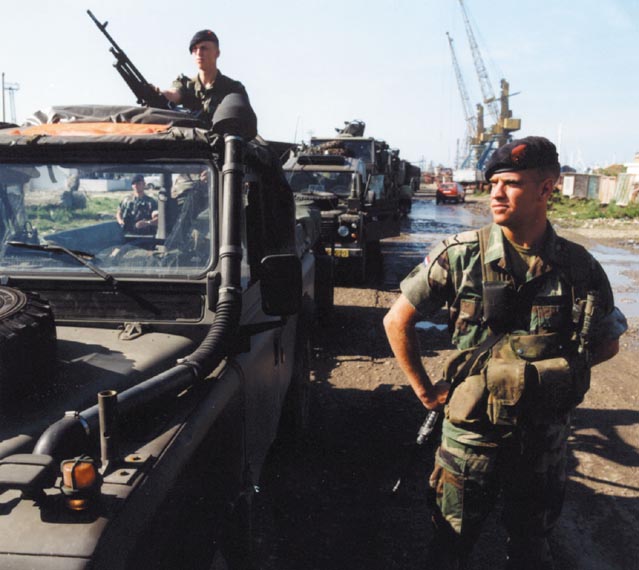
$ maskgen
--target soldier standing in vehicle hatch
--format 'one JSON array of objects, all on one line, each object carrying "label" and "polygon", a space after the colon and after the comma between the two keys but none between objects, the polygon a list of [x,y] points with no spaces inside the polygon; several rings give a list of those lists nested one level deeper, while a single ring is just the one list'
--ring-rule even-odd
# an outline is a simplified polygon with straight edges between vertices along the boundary
[{"label": "soldier standing in vehicle hatch", "polygon": [[[490,183],[493,224],[481,230],[461,233],[444,240],[401,282],[401,294],[383,320],[391,348],[418,398],[427,409],[445,409],[442,438],[429,484],[437,504],[433,516],[434,534],[430,555],[437,568],[466,569],[470,552],[500,490],[504,499],[503,520],[508,534],[507,569],[548,570],[554,568],[548,538],[560,514],[565,490],[567,450],[571,411],[580,403],[589,386],[590,367],[613,357],[619,351],[619,338],[627,328],[624,316],[614,307],[613,294],[603,269],[585,249],[558,236],[547,219],[547,203],[560,173],[555,145],[543,137],[529,137],[504,145],[495,152],[486,166],[485,177]],[[433,383],[423,367],[415,324],[446,305],[448,309],[452,341],[458,350],[447,362],[442,382]]]},{"label": "soldier standing in vehicle hatch", "polygon": [[193,79],[181,74],[173,83],[172,88],[161,92],[173,103],[182,106],[195,112],[200,112],[202,120],[209,124],[217,107],[224,97],[230,94],[235,93],[245,96],[248,103],[248,96],[244,87],[241,83],[222,74],[217,67],[217,60],[220,54],[218,36],[212,30],[201,30],[194,35],[189,44],[189,51],[193,56],[199,72]]}]

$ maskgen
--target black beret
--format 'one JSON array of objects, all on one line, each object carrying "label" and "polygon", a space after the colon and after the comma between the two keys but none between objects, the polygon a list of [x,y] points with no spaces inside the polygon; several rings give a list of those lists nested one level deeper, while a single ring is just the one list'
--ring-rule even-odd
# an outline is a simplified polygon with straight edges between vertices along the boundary
[{"label": "black beret", "polygon": [[209,30],[201,30],[196,33],[191,40],[189,46],[189,52],[191,53],[195,45],[200,42],[205,41],[211,41],[219,46],[219,41],[217,35],[213,31]]},{"label": "black beret", "polygon": [[488,182],[494,173],[511,172],[543,167],[559,167],[558,155],[554,144],[544,137],[531,136],[515,140],[498,148],[492,155],[485,166],[485,178]]},{"label": "black beret", "polygon": [[132,182],[130,183],[134,184],[141,181],[144,182],[144,176],[141,174],[137,174],[132,178]]}]

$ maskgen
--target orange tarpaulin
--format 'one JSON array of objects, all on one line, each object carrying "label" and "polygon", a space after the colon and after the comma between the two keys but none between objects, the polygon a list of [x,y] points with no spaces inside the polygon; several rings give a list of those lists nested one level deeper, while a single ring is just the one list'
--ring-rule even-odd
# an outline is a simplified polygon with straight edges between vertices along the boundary
[{"label": "orange tarpaulin", "polygon": [[38,135],[65,136],[89,136],[112,135],[135,135],[152,134],[165,131],[171,128],[167,125],[128,123],[52,123],[13,129],[8,132],[13,135],[33,136]]}]

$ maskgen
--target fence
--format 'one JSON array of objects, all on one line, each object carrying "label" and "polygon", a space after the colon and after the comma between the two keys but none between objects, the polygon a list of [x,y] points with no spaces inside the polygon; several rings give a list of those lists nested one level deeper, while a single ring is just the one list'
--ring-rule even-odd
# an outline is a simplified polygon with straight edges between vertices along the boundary
[{"label": "fence", "polygon": [[577,198],[597,199],[602,204],[608,204],[612,202],[622,206],[639,201],[639,174],[620,174],[616,177],[586,174],[567,173],[563,175],[562,190],[562,195]]}]

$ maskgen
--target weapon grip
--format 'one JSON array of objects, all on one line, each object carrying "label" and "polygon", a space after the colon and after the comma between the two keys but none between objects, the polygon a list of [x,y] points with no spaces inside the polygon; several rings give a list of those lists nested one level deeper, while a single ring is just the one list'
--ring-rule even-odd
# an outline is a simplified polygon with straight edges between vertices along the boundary
[{"label": "weapon grip", "polygon": [[580,333],[579,331],[579,343],[578,352],[581,353],[586,352],[589,346],[594,315],[597,309],[598,301],[598,293],[595,291],[588,291],[583,312],[583,320]]}]

